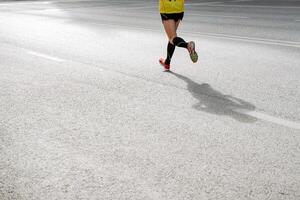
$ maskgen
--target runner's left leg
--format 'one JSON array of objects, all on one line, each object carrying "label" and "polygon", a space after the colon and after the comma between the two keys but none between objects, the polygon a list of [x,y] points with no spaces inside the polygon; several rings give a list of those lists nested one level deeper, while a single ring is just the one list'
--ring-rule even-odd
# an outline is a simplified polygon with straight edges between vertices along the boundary
[{"label": "runner's left leg", "polygon": [[[189,42],[188,43],[184,41],[185,40],[179,37],[175,37],[173,40],[173,44],[179,47],[181,47],[186,48],[189,52],[191,60],[195,63],[198,59],[198,55],[196,51],[195,50],[195,43],[193,41]],[[176,22],[176,33],[178,28],[178,27],[180,23],[180,20]]]},{"label": "runner's left leg", "polygon": [[171,19],[169,20],[164,20],[163,23],[164,28],[166,33],[169,40],[167,47],[167,56],[165,60],[161,59],[160,58],[160,62],[163,66],[164,64],[165,69],[169,69],[171,60],[174,53],[175,49],[176,46],[172,43],[173,37],[174,39],[177,35],[176,34],[176,24],[175,20]]}]

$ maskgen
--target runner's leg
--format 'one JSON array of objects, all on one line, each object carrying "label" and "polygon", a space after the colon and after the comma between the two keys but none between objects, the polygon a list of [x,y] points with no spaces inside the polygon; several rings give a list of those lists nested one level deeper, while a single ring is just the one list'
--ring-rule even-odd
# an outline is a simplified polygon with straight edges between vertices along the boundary
[{"label": "runner's leg", "polygon": [[171,41],[177,36],[176,31],[176,24],[177,24],[174,19],[173,21],[172,19],[170,20],[164,20],[163,23],[164,28],[166,33],[169,40],[167,48],[167,58],[165,60],[165,64],[169,65],[171,61],[173,54],[175,50],[175,46]]},{"label": "runner's leg", "polygon": [[[190,57],[193,62],[197,62],[198,58],[197,52],[195,50],[195,43],[193,41],[189,42],[188,43],[184,41],[185,40],[179,37],[175,37],[173,40],[173,44],[179,47],[181,47],[185,48],[189,51]],[[180,22],[180,21],[181,20],[177,21],[175,26],[176,26],[175,32],[176,30],[176,33],[179,26]]]}]

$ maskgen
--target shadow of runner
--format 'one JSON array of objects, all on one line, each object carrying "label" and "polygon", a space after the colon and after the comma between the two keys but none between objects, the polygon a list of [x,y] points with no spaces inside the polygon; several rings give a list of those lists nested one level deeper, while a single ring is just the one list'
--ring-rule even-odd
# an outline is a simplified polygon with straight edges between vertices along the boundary
[{"label": "shadow of runner", "polygon": [[[255,110],[255,106],[243,100],[229,95],[225,95],[218,91],[213,89],[208,83],[199,84],[195,82],[189,78],[174,72],[169,71],[169,73],[186,82],[188,91],[192,94],[193,97],[199,101],[199,102],[192,106],[193,108],[197,110],[206,112],[219,115],[225,115],[229,116],[238,121],[248,123],[252,123],[257,121],[257,118],[247,115],[247,111],[251,111]],[[243,110],[243,112],[239,112],[239,110]]]}]

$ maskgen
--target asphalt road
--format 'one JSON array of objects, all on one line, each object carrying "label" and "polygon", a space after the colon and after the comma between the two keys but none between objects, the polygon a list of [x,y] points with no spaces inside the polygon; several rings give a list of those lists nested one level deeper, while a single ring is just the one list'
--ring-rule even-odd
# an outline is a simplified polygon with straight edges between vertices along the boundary
[{"label": "asphalt road", "polygon": [[178,33],[182,37],[196,42],[199,59],[197,65],[191,62],[186,51],[182,49],[176,49],[170,72],[164,72],[158,62],[159,57],[166,55],[166,39],[157,9],[157,1],[139,0],[62,0],[58,1],[0,1],[0,200],[77,199],[181,200],[186,199],[202,200],[211,199],[264,200],[296,200],[300,198],[300,0],[279,1],[245,0],[186,1],[186,14]]}]

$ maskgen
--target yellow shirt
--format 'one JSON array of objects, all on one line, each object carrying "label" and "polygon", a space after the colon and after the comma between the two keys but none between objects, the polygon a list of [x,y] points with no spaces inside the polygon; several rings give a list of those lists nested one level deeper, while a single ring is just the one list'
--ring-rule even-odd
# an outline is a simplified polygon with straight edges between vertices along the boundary
[{"label": "yellow shirt", "polygon": [[159,0],[159,7],[160,13],[165,13],[169,14],[174,13],[179,13],[184,12],[184,0]]}]

